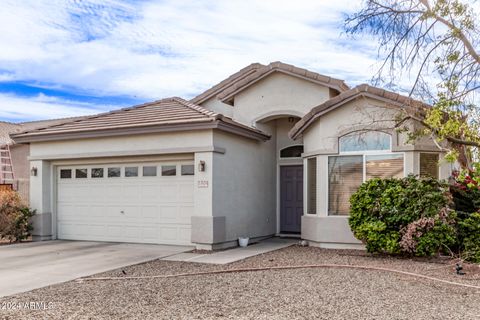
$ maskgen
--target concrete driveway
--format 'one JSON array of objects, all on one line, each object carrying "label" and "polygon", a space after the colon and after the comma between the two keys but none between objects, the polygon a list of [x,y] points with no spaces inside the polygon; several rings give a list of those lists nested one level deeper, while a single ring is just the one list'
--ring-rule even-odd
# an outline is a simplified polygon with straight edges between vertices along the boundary
[{"label": "concrete driveway", "polygon": [[0,246],[0,297],[30,290],[118,268],[169,256],[190,250],[193,247],[162,245],[134,244],[76,241],[66,241],[57,240],[31,243]]}]

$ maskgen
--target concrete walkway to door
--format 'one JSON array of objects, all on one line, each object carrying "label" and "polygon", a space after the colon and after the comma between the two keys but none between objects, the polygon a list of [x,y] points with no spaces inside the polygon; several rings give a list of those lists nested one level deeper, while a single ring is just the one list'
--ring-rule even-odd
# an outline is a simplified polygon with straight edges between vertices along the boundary
[{"label": "concrete walkway to door", "polygon": [[78,241],[56,241],[49,241],[19,244],[0,246],[0,297],[27,291],[38,288],[118,268],[169,256],[194,249],[193,247],[161,245],[114,243]]}]

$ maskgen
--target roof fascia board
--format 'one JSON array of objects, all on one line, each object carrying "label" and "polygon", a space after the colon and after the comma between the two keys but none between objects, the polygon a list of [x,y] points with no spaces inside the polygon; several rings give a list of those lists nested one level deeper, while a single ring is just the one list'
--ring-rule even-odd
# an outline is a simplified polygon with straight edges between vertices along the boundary
[{"label": "roof fascia board", "polygon": [[189,124],[179,124],[163,126],[128,128],[118,128],[106,130],[100,130],[66,133],[38,135],[18,136],[12,136],[12,139],[17,143],[47,142],[50,141],[61,141],[77,139],[83,139],[109,137],[144,134],[169,132],[188,131],[196,130],[215,129],[226,131],[249,138],[264,141],[270,139],[270,136],[257,132],[232,124],[227,123],[220,120],[210,121],[206,122]]},{"label": "roof fascia board", "polygon": [[118,128],[103,130],[99,130],[75,132],[69,133],[29,135],[24,137],[16,135],[11,136],[15,143],[21,143],[55,141],[78,139],[109,137],[120,136],[134,134],[139,134],[160,133],[165,132],[188,131],[193,130],[212,129],[217,127],[217,124],[213,121],[209,121],[207,122],[192,124],[181,124],[158,126],[153,127],[149,126],[145,127],[127,128]]}]

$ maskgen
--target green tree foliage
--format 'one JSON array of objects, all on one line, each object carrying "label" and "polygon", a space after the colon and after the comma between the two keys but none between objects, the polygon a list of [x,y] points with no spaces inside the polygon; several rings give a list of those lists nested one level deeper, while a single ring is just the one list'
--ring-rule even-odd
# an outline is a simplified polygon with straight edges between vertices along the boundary
[{"label": "green tree foliage", "polygon": [[408,119],[421,124],[413,130],[409,128],[412,139],[421,136],[431,136],[447,154],[447,160],[457,161],[465,168],[471,169],[474,161],[480,159],[480,112],[475,95],[480,90],[480,38],[478,6],[471,5],[476,1],[460,0],[364,0],[361,10],[349,16],[346,21],[346,31],[352,35],[368,34],[378,39],[380,57],[384,62],[374,80],[378,82],[386,82],[387,86],[392,85],[407,73],[416,75],[409,91],[412,96],[432,104],[433,109],[406,108],[404,117],[397,119],[400,127]]}]

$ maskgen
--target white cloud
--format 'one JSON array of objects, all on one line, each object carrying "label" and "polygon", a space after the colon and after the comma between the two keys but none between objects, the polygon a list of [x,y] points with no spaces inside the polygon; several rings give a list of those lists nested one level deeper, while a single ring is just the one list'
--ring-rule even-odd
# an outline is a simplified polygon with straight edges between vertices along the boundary
[{"label": "white cloud", "polygon": [[0,119],[7,119],[10,121],[19,122],[25,119],[38,120],[60,118],[86,115],[99,113],[111,109],[115,108],[111,106],[99,106],[91,104],[72,101],[44,95],[40,95],[33,97],[22,97],[11,94],[0,94]]},{"label": "white cloud", "polygon": [[6,70],[19,80],[44,82],[73,87],[99,95],[128,95],[146,99],[153,99],[174,95],[187,96],[198,93],[252,62],[266,63],[280,60],[353,82],[367,81],[374,72],[375,45],[367,38],[345,45],[340,42],[342,12],[354,9],[359,4],[359,0],[315,1],[244,0],[232,1],[180,1],[176,0],[136,2],[131,4],[113,0],[65,1],[61,0],[29,1],[3,0],[0,15],[0,69]]}]

